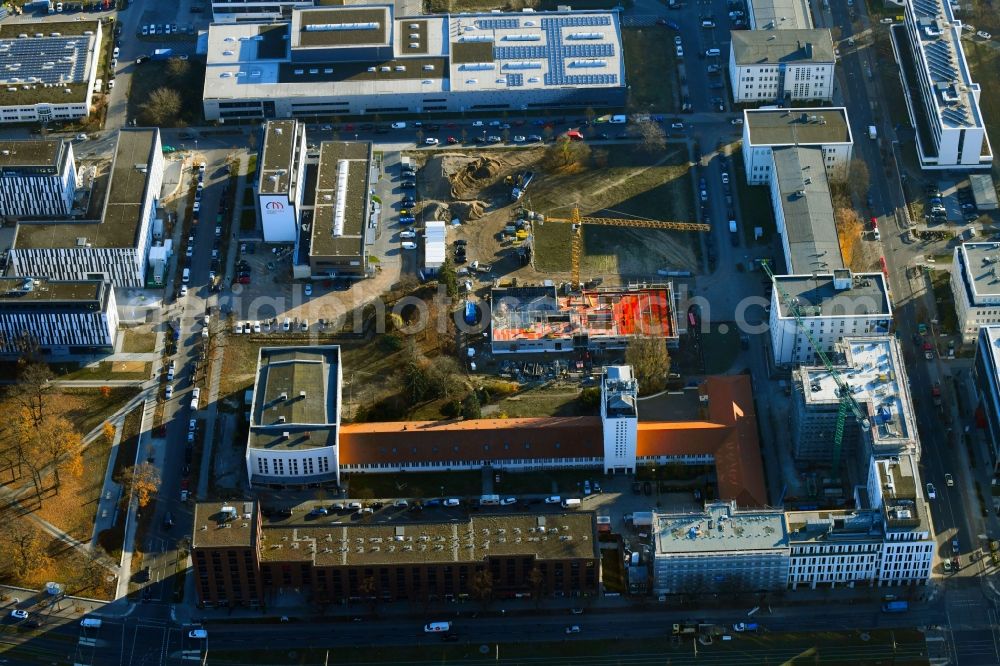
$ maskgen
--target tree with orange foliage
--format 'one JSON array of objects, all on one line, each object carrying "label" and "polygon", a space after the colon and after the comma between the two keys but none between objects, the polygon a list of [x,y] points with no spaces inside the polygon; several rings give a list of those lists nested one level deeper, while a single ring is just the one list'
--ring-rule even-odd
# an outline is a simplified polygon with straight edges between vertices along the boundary
[{"label": "tree with orange foliage", "polygon": [[100,391],[102,397],[106,399],[110,398],[112,391],[110,386],[101,386]]},{"label": "tree with orange foliage", "polygon": [[102,430],[103,435],[109,445],[113,444],[114,438],[117,431],[116,427],[113,423],[109,422],[105,422],[103,425]]},{"label": "tree with orange foliage", "polygon": [[148,506],[153,496],[158,492],[160,485],[160,477],[156,467],[149,463],[142,463],[135,466],[131,466],[125,469],[122,475],[121,481],[123,488],[122,497],[126,507],[134,493],[137,499],[139,508],[144,508]]},{"label": "tree with orange foliage", "polygon": [[839,243],[844,265],[850,268],[853,264],[863,229],[863,224],[855,211],[847,208],[838,208],[835,212],[835,217]]}]

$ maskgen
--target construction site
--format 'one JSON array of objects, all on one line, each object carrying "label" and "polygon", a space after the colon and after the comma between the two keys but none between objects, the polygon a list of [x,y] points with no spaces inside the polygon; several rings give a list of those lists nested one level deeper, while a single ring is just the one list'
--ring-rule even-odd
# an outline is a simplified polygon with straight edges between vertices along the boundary
[{"label": "construction site", "polygon": [[[417,171],[420,196],[417,212],[424,222],[439,220],[450,223],[449,241],[465,242],[464,251],[454,258],[456,265],[475,262],[491,266],[491,278],[530,284],[550,280],[613,286],[652,279],[669,271],[699,271],[702,240],[693,231],[708,231],[708,226],[694,224],[693,190],[686,146],[670,146],[666,152],[647,154],[637,145],[629,145],[612,152],[594,149],[586,161],[567,168],[552,168],[546,161],[547,147],[482,151],[459,150],[430,155]],[[413,156],[418,163],[424,154]]]}]

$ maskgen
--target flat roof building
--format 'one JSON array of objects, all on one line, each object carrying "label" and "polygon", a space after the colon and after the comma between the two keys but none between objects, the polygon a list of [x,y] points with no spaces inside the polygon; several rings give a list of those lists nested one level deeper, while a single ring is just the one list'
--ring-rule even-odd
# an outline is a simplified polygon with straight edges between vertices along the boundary
[{"label": "flat roof building", "polygon": [[818,355],[782,296],[781,291],[797,305],[802,324],[824,353],[830,353],[847,337],[888,334],[893,314],[888,290],[883,273],[866,273],[854,274],[845,268],[831,273],[807,275],[776,275],[771,296],[770,327],[772,357],[776,364],[813,364],[819,361]]},{"label": "flat roof building", "polygon": [[810,274],[814,272],[830,272],[844,267],[835,221],[823,149],[811,146],[787,146],[773,149],[773,175],[770,181],[771,198],[789,274]]},{"label": "flat roof building", "polygon": [[827,462],[848,457],[867,461],[872,455],[886,455],[909,451],[919,455],[920,445],[906,371],[898,341],[891,335],[866,337],[845,337],[841,345],[841,353],[831,359],[842,378],[851,387],[854,398],[871,426],[866,431],[849,413],[841,453],[835,452],[833,435],[839,411],[839,391],[833,377],[824,366],[803,366],[793,373],[792,437],[797,460]]},{"label": "flat roof building", "polygon": [[372,144],[368,142],[330,142],[321,142],[309,237],[309,263],[312,278],[327,276],[349,276],[364,277],[367,273],[366,239],[373,224],[377,224],[377,217],[373,217],[373,209],[371,173],[372,165]]},{"label": "flat roof building", "polygon": [[77,176],[72,142],[64,139],[50,140],[0,141],[0,216],[49,218],[69,216],[72,212],[77,184]]},{"label": "flat roof building", "polygon": [[320,603],[339,603],[367,598],[417,602],[469,598],[474,592],[476,576],[485,571],[491,572],[493,597],[506,598],[528,594],[597,594],[600,561],[594,513],[584,511],[523,514],[507,513],[433,517],[431,507],[420,513],[420,520],[373,520],[361,514],[351,516],[324,501],[258,507],[256,502],[246,502],[244,507],[199,502],[195,508],[192,553],[200,603],[207,605],[256,605],[289,584],[309,591]]},{"label": "flat roof building", "polygon": [[821,149],[828,178],[846,179],[853,151],[853,138],[845,107],[826,107],[822,108],[749,109],[743,110],[743,161],[748,185],[770,184],[774,163],[773,152],[775,148],[792,146],[815,147]]},{"label": "flat roof building", "polygon": [[993,154],[980,106],[981,86],[974,81],[962,45],[962,23],[955,18],[952,4],[943,0],[914,0],[903,5],[904,23],[891,26],[892,43],[901,77],[907,109],[916,133],[918,158],[923,169],[989,169],[993,162]]},{"label": "flat roof building", "polygon": [[556,286],[536,286],[493,289],[491,293],[492,312],[491,327],[492,350],[494,354],[521,352],[570,352],[582,348],[620,349],[634,336],[652,336],[675,342],[678,337],[672,285],[664,284],[638,288],[585,290],[565,297],[557,296]]},{"label": "flat roof building", "polygon": [[257,203],[265,241],[272,243],[294,243],[297,238],[305,190],[306,138],[305,125],[293,120],[267,122],[263,127],[260,153],[258,158]]},{"label": "flat roof building", "polygon": [[516,111],[554,107],[612,107],[624,104],[625,85],[618,14],[604,11],[394,16],[391,5],[292,9],[290,21],[270,24],[214,24],[209,28],[204,103],[206,119],[261,119],[342,115],[419,114],[439,112]]},{"label": "flat roof building", "polygon": [[706,505],[704,512],[671,514],[653,513],[654,568],[654,591],[658,594],[757,592],[782,589],[787,585],[789,566],[788,537],[783,513],[779,510],[739,511],[735,504],[718,502]]},{"label": "flat roof building", "polygon": [[749,24],[751,31],[760,31],[810,29],[814,27],[809,6],[807,0],[751,0],[748,4]]},{"label": "flat roof building", "polygon": [[994,473],[1000,470],[1000,325],[990,325],[979,328],[973,370],[973,381],[978,401],[975,428],[985,431],[985,437],[991,456]]},{"label": "flat roof building", "polygon": [[8,23],[0,24],[0,124],[35,122],[63,122],[85,118],[89,115],[92,90],[96,82],[102,36],[101,21],[72,21],[68,22]]},{"label": "flat roof building", "polygon": [[1000,323],[1000,258],[1000,243],[994,242],[963,243],[955,247],[951,269],[951,287],[958,325],[964,343],[969,344],[975,341],[981,327]]},{"label": "flat roof building", "polygon": [[23,221],[18,224],[11,253],[14,273],[63,280],[93,279],[101,275],[117,287],[142,287],[146,285],[147,254],[152,241],[151,227],[162,184],[164,161],[159,129],[128,128],[119,131],[100,220],[57,219],[44,221]]},{"label": "flat roof building", "polygon": [[254,386],[246,458],[248,478],[251,485],[260,486],[304,485],[322,483],[339,484],[340,474],[338,443],[341,397],[342,370],[338,346],[292,346],[288,347],[263,347],[259,350],[257,374]]},{"label": "flat roof building", "polygon": [[743,103],[770,103],[803,100],[832,100],[836,59],[831,32],[827,29],[788,29],[779,31],[759,30],[734,30],[730,32],[731,38],[729,73],[735,102]]},{"label": "flat roof building", "polygon": [[0,278],[0,355],[18,356],[36,354],[51,356],[108,353],[113,351],[118,328],[118,316],[114,290],[111,285],[101,280],[73,281],[57,281],[24,277]]}]

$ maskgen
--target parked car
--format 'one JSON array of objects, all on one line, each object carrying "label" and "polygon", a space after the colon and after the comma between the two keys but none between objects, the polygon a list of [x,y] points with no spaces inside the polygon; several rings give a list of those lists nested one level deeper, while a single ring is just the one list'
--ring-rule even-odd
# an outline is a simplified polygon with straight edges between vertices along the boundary
[{"label": "parked car", "polygon": [[[448,498],[443,501],[443,505],[447,507],[455,507],[460,505],[461,503],[460,499],[456,498]],[[430,501],[426,505],[431,506]]]},{"label": "parked car", "polygon": [[554,495],[545,498],[544,503],[549,504],[558,504],[562,501],[560,496]]},{"label": "parked car", "polygon": [[936,499],[936,489],[932,483],[926,483],[926,490],[927,498],[931,500]]},{"label": "parked car", "polygon": [[402,249],[407,250],[415,250],[417,247],[416,243],[409,241],[405,241],[401,243]]}]

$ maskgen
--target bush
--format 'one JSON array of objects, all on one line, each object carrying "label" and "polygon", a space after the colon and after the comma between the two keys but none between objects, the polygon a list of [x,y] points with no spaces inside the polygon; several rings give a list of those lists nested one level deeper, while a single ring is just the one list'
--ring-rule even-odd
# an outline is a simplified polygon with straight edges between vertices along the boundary
[{"label": "bush", "polygon": [[381,350],[387,353],[390,353],[398,351],[403,348],[403,341],[400,335],[396,333],[389,333],[381,336],[378,341],[378,345]]},{"label": "bush", "polygon": [[441,405],[440,412],[446,418],[456,418],[462,414],[462,404],[456,398],[448,401]]},{"label": "bush", "polygon": [[598,409],[600,405],[600,398],[601,392],[599,387],[589,387],[582,390],[578,400],[580,404],[581,408],[585,409],[589,411]]}]

